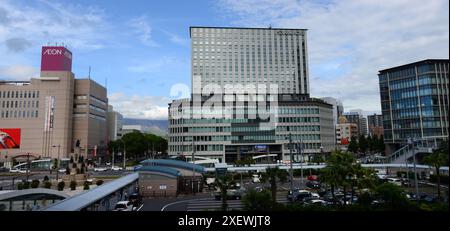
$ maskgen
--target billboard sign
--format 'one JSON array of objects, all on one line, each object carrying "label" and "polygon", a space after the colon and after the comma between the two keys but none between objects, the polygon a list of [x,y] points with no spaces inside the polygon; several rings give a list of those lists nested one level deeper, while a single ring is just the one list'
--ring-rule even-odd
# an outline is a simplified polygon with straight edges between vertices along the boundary
[{"label": "billboard sign", "polygon": [[46,96],[45,107],[45,115],[44,120],[45,118],[44,125],[44,131],[48,132],[49,131],[53,130],[54,124],[54,113],[55,101],[55,97],[53,96]]},{"label": "billboard sign", "polygon": [[255,145],[254,148],[255,152],[267,152],[267,145]]},{"label": "billboard sign", "polygon": [[20,148],[21,130],[20,128],[0,128],[0,150],[5,149],[15,149]]},{"label": "billboard sign", "polygon": [[44,46],[43,48],[42,46],[41,65],[41,71],[71,71],[72,63],[72,54],[67,48],[60,46]]}]

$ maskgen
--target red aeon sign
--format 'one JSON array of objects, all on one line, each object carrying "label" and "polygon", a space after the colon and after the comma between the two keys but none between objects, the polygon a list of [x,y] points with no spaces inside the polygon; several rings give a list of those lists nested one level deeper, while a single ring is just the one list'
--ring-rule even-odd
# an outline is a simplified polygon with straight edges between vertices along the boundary
[{"label": "red aeon sign", "polygon": [[0,128],[0,150],[5,149],[11,149],[20,148],[21,129],[17,128],[11,128],[13,129],[7,128],[9,129],[4,128]]},{"label": "red aeon sign", "polygon": [[44,46],[43,48],[42,46],[41,67],[41,71],[71,71],[72,63],[72,54],[69,50],[64,47],[56,46]]}]

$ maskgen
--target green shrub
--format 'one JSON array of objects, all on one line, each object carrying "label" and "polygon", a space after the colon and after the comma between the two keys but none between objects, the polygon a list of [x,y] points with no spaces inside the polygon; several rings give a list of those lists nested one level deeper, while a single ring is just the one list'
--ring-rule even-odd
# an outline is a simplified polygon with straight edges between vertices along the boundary
[{"label": "green shrub", "polygon": [[246,211],[263,211],[270,210],[272,206],[272,199],[271,192],[267,190],[263,190],[262,192],[257,192],[254,190],[250,190],[242,199],[243,204]]},{"label": "green shrub", "polygon": [[76,190],[77,183],[75,182],[77,181],[71,181],[70,184],[70,189],[72,190]]},{"label": "green shrub", "polygon": [[90,182],[86,181],[84,183],[84,188],[83,189],[85,190],[89,190],[89,183]]},{"label": "green shrub", "polygon": [[50,189],[52,185],[53,184],[49,181],[44,181],[44,188]]},{"label": "green shrub", "polygon": [[103,180],[97,180],[96,183],[97,186],[99,186],[103,184],[104,183]]},{"label": "green shrub", "polygon": [[57,185],[58,191],[63,191],[63,190],[65,186],[65,182],[63,181],[59,182]]},{"label": "green shrub", "polygon": [[[441,184],[445,184],[448,185],[449,183],[449,176],[447,175],[440,175],[440,182]],[[433,174],[434,175],[430,175],[430,177],[429,181],[435,183],[437,183],[437,176]]]},{"label": "green shrub", "polygon": [[31,183],[31,188],[38,188],[40,183],[39,180],[33,180]]},{"label": "green shrub", "polygon": [[21,182],[20,181],[17,185],[17,189],[20,190],[24,189],[24,184]]},{"label": "green shrub", "polygon": [[23,189],[29,189],[30,187],[30,182],[26,181],[23,183]]},{"label": "green shrub", "polygon": [[85,172],[85,168],[83,166],[80,170],[80,174],[84,174]]}]

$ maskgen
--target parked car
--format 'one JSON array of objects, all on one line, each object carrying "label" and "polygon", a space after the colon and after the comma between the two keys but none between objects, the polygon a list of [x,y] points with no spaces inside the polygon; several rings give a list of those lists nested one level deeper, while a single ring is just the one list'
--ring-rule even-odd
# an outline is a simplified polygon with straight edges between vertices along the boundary
[{"label": "parked car", "polygon": [[133,209],[133,203],[130,201],[120,201],[118,202],[117,202],[113,211],[132,211]]},{"label": "parked car", "polygon": [[20,169],[16,168],[12,168],[8,171],[11,173],[19,173],[20,171]]},{"label": "parked car", "polygon": [[59,169],[58,172],[61,173],[65,173],[66,171],[66,169]]},{"label": "parked car", "polygon": [[307,200],[306,199],[305,204],[312,205],[320,205],[324,206],[328,205],[327,201],[318,199],[309,199],[311,200]]},{"label": "parked car", "polygon": [[131,202],[133,207],[132,208],[133,211],[137,210],[143,203],[142,198],[138,193],[135,193],[131,194],[128,198],[130,202]]},{"label": "parked car", "polygon": [[293,192],[290,190],[289,189],[287,197],[288,201],[297,202],[302,202],[306,199],[308,198],[312,198],[313,197],[312,193],[306,190],[293,190]]},{"label": "parked car", "polygon": [[256,174],[254,175],[252,175],[252,182],[254,183],[258,183],[262,180],[260,180],[260,176]]},{"label": "parked car", "polygon": [[5,167],[0,167],[0,172],[8,172],[9,170]]},{"label": "parked car", "polygon": [[107,161],[106,166],[110,166],[111,164],[112,163],[108,162]]},{"label": "parked car", "polygon": [[321,185],[318,181],[308,181],[306,184],[307,187],[313,189],[318,189],[322,186]]},{"label": "parked car", "polygon": [[[239,186],[234,186],[236,187],[230,187],[227,191],[227,199],[230,199],[239,200],[245,195],[246,191],[247,190],[243,187]],[[221,200],[222,196],[220,190],[217,190],[214,195],[215,199],[217,200]]]},{"label": "parked car", "polygon": [[402,182],[401,179],[395,178],[387,178],[387,182],[390,183],[394,184],[398,186],[402,186]]},{"label": "parked car", "polygon": [[102,167],[98,167],[94,168],[94,171],[99,172],[103,171],[107,171],[109,169]]},{"label": "parked car", "polygon": [[115,171],[119,171],[123,170],[123,168],[118,166],[113,166],[112,165],[111,170]]}]

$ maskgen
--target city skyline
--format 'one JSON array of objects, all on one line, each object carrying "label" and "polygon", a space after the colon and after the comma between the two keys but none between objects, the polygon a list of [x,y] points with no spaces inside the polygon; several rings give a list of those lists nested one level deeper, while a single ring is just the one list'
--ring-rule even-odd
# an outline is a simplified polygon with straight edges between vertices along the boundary
[{"label": "city skyline", "polygon": [[40,46],[49,43],[65,43],[72,50],[75,61],[73,71],[78,77],[87,77],[91,65],[91,78],[103,85],[107,85],[110,103],[127,118],[167,119],[167,105],[173,97],[169,97],[170,86],[180,83],[190,85],[190,59],[189,26],[224,26],[304,28],[308,29],[309,44],[311,97],[332,97],[342,100],[346,111],[359,108],[369,114],[381,112],[378,84],[378,71],[384,69],[429,58],[448,58],[448,1],[433,1],[426,5],[405,1],[386,4],[378,1],[322,1],[318,2],[306,1],[264,1],[255,7],[252,1],[224,1],[214,2],[200,1],[192,3],[177,2],[177,7],[172,7],[175,3],[141,2],[131,5],[124,3],[109,4],[86,1],[68,2],[60,1],[52,2],[42,1],[0,1],[0,14],[0,50],[5,56],[0,57],[0,79],[17,80],[27,80],[31,77],[36,77],[39,71]]}]

